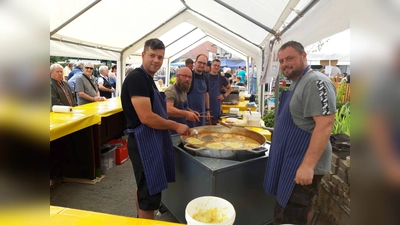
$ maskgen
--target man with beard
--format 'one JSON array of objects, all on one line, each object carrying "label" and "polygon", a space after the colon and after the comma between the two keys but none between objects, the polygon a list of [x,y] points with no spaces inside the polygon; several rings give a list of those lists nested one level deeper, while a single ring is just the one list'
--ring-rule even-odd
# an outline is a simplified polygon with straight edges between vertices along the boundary
[{"label": "man with beard", "polygon": [[[194,122],[199,122],[199,113],[191,111],[188,107],[187,98],[187,92],[189,91],[191,84],[193,75],[191,70],[187,67],[183,67],[178,70],[176,77],[176,83],[168,87],[165,91],[166,98],[167,104],[167,112],[170,119],[175,121],[186,125],[188,120]],[[172,131],[170,132],[176,134],[176,132]]]},{"label": "man with beard", "polygon": [[[220,60],[216,59],[215,58],[212,62],[211,66],[211,70],[208,76],[209,82],[209,95],[210,107],[211,123],[212,125],[216,125],[221,116],[221,101],[227,96],[231,93],[232,89],[226,77],[221,75],[219,72],[220,68]],[[221,93],[221,89],[224,89],[222,88],[226,89],[225,93],[223,94]]]},{"label": "man with beard", "polygon": [[174,149],[169,130],[173,130],[182,135],[186,135],[190,134],[190,130],[188,126],[168,119],[165,98],[162,97],[153,80],[155,74],[161,67],[163,62],[165,50],[165,45],[158,39],[150,39],[145,42],[144,49],[142,53],[142,65],[131,72],[126,77],[123,83],[121,93],[121,101],[123,110],[127,120],[127,129],[124,133],[129,134],[128,143],[128,152],[132,163],[137,185],[137,189],[135,195],[136,206],[139,218],[143,218],[154,219],[154,211],[159,208],[161,201],[161,192],[168,187],[168,182],[175,182]]},{"label": "man with beard", "polygon": [[208,60],[207,56],[203,54],[199,54],[196,58],[192,81],[190,89],[187,95],[188,99],[188,105],[191,110],[198,112],[202,114],[204,113],[206,117],[202,117],[199,122],[187,121],[189,127],[193,127],[202,126],[206,125],[206,119],[208,120],[210,119],[209,96],[208,89],[209,91],[208,84],[208,79],[206,75],[205,69]]},{"label": "man with beard", "polygon": [[274,224],[310,224],[313,213],[311,209],[312,199],[318,192],[318,184],[325,173],[330,170],[332,149],[329,139],[333,125],[336,108],[336,91],[334,86],[327,76],[310,68],[307,64],[306,52],[300,42],[290,41],[281,46],[278,52],[280,68],[284,75],[293,82],[288,91],[283,91],[280,96],[277,115],[275,119],[274,132],[264,182],[264,187],[267,193],[276,196],[276,201],[274,213]]}]

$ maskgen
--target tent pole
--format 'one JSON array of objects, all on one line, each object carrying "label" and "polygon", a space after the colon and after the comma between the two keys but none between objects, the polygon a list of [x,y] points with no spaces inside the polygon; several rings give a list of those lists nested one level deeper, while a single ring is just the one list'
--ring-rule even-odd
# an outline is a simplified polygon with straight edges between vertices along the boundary
[{"label": "tent pole", "polygon": [[115,93],[115,97],[120,96],[121,89],[122,85],[122,82],[124,74],[123,75],[122,71],[125,71],[125,63],[126,59],[123,59],[122,55],[121,53],[119,61],[118,59],[116,63],[117,69],[116,73],[117,79],[115,80],[117,80]]},{"label": "tent pole", "polygon": [[67,25],[83,14],[88,10],[94,6],[102,0],[96,0],[86,7],[79,12],[75,15],[66,21],[58,27],[54,29],[54,30],[50,32],[50,37],[52,36]]},{"label": "tent pole", "polygon": [[167,59],[167,64],[165,68],[166,68],[165,71],[165,84],[167,88],[169,86],[170,78],[169,73],[170,75],[170,68],[169,70],[170,66],[170,58]]},{"label": "tent pole", "polygon": [[262,23],[254,19],[243,13],[235,8],[224,2],[220,0],[214,0],[214,1],[230,10],[235,13],[249,21],[263,29],[272,34],[276,34],[276,31],[266,26]]}]

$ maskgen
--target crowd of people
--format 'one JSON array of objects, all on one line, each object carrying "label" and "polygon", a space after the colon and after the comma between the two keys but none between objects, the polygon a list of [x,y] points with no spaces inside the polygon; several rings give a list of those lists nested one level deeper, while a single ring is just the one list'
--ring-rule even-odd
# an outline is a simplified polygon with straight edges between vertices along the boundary
[{"label": "crowd of people", "polygon": [[[159,39],[151,39],[146,41],[142,55],[143,63],[141,67],[136,69],[127,76],[122,88],[121,98],[124,111],[128,121],[128,127],[126,131],[129,135],[128,146],[138,187],[135,198],[138,210],[138,217],[153,218],[154,212],[160,206],[162,190],[168,188],[167,183],[174,181],[173,147],[169,131],[182,135],[189,135],[191,127],[206,125],[207,120],[213,125],[219,117],[221,102],[231,90],[231,86],[234,82],[232,71],[226,70],[224,74],[220,74],[220,61],[216,59],[209,61],[207,55],[199,54],[194,61],[187,60],[186,67],[178,69],[176,76],[176,83],[167,88],[164,98],[158,90],[152,79],[162,64],[165,48],[164,44]],[[317,185],[321,178],[330,168],[331,147],[328,141],[335,113],[335,88],[327,77],[321,73],[311,70],[307,63],[306,54],[302,45],[296,42],[289,42],[282,46],[279,52],[280,67],[286,77],[295,83],[290,89],[282,94],[280,105],[281,111],[277,119],[266,172],[264,186],[266,193],[277,196],[274,218],[274,224],[289,223],[306,224],[312,214],[311,207],[311,200],[318,191]],[[239,83],[244,82],[243,71],[236,78]],[[295,113],[291,113],[289,105],[294,107]],[[226,89],[225,93],[221,95],[221,89]]]},{"label": "crowd of people", "polygon": [[[110,98],[115,97],[116,81],[117,74],[116,73],[116,65],[114,65],[110,68],[104,64],[98,68],[98,76],[93,75],[95,68],[91,62],[79,61],[75,63],[70,62],[63,68],[60,64],[56,63],[50,66],[51,106],[55,105],[76,106],[98,101],[103,101]],[[126,75],[134,68],[129,66],[126,71]]]},{"label": "crowd of people", "polygon": [[[164,43],[158,39],[150,39],[145,42],[142,54],[142,65],[127,72],[121,91],[121,100],[123,111],[127,119],[128,151],[137,185],[135,198],[138,217],[153,219],[155,210],[160,207],[162,191],[168,188],[168,182],[175,182],[174,150],[170,134],[189,135],[193,127],[216,124],[221,116],[221,101],[230,94],[233,85],[249,82],[251,91],[255,91],[257,72],[255,66],[246,74],[246,68],[241,68],[236,73],[229,69],[220,73],[221,62],[217,59],[211,60],[204,54],[199,54],[195,60],[186,60],[186,66],[177,70],[175,83],[167,88],[163,95],[154,81],[154,76],[161,67],[164,59],[165,49]],[[330,170],[332,148],[329,141],[336,110],[336,99],[335,88],[327,76],[311,69],[307,62],[307,55],[301,43],[290,41],[281,46],[278,52],[280,68],[286,78],[293,81],[290,89],[281,93],[279,104],[279,112],[276,118],[263,187],[267,194],[276,196],[274,215],[274,224],[309,224],[312,214],[311,206],[312,198],[318,193],[318,185],[323,175]],[[102,95],[114,92],[112,76],[116,76],[114,68],[109,73],[107,65],[100,67],[100,78],[95,82],[92,75],[93,65],[89,62],[76,63],[68,76],[68,83],[63,80],[63,68],[58,64],[54,64],[50,67],[52,95],[52,104],[60,104],[74,106],[96,101],[103,101]]]}]

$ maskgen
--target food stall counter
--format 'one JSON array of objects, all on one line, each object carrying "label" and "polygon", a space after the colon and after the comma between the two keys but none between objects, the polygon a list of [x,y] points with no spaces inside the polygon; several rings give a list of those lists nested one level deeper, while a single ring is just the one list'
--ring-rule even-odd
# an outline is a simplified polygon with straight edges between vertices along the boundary
[{"label": "food stall counter", "polygon": [[121,102],[119,97],[114,98],[101,102],[95,102],[86,104],[79,106],[74,107],[72,113],[64,113],[50,112],[50,141],[54,140],[72,133],[77,131],[91,126],[97,124],[101,124],[101,118],[110,116],[120,112],[122,112],[122,107]]},{"label": "food stall counter", "polygon": [[176,225],[179,223],[175,223],[153,220],[143,219],[121,216],[95,212],[75,209],[61,207],[55,206],[50,206],[50,225],[69,225],[73,224],[76,225],[85,225],[89,224],[94,225],[113,224],[136,225]]},{"label": "food stall counter", "polygon": [[80,113],[91,114],[103,117],[106,117],[115,114],[119,112],[122,112],[122,107],[120,97],[114,97],[116,98],[111,98],[101,102],[94,102],[75,107],[74,108],[74,113]]},{"label": "food stall counter", "polygon": [[237,104],[222,104],[222,110],[227,112],[229,112],[229,109],[232,108],[239,108],[239,111],[245,111],[249,108],[252,110],[250,111],[255,111],[257,108],[254,106],[246,106],[249,101],[247,100],[243,101],[239,101],[239,103]]},{"label": "food stall counter", "polygon": [[96,117],[91,114],[71,113],[60,113],[50,112],[50,141],[52,141],[59,138],[75,132],[84,128],[90,127],[95,124],[100,124],[101,119],[100,117]]}]

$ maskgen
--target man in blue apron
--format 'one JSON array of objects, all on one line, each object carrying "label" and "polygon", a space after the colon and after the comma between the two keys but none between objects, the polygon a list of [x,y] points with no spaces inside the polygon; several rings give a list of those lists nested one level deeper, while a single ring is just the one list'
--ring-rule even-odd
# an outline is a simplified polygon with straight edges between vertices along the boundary
[{"label": "man in blue apron", "polygon": [[144,50],[142,54],[142,66],[134,70],[126,77],[121,89],[121,101],[124,113],[127,119],[127,130],[124,132],[129,134],[128,145],[129,156],[132,162],[137,186],[135,198],[138,211],[138,217],[154,219],[154,210],[158,209],[161,201],[161,192],[168,187],[167,182],[175,182],[174,150],[169,130],[173,130],[182,135],[188,135],[190,132],[189,127],[183,124],[167,119],[166,106],[165,100],[160,94],[153,80],[154,74],[159,70],[162,65],[164,57],[165,49],[163,42],[158,39],[150,39],[145,42]]},{"label": "man in blue apron", "polygon": [[264,187],[267,193],[276,196],[276,201],[274,215],[274,224],[309,224],[313,214],[311,210],[312,199],[317,193],[319,183],[323,175],[330,170],[332,148],[329,141],[336,109],[336,91],[334,86],[327,76],[319,72],[311,70],[307,64],[306,53],[303,46],[299,42],[291,41],[283,44],[278,53],[280,69],[287,78],[293,81],[288,91],[282,92],[280,96],[277,115],[275,121],[274,129],[264,182]]},{"label": "man in blue apron", "polygon": [[[166,98],[167,104],[167,112],[170,119],[175,121],[186,125],[188,121],[199,122],[199,116],[200,116],[198,112],[190,111],[188,107],[187,96],[187,92],[189,91],[191,84],[193,75],[191,69],[184,67],[179,69],[176,76],[176,80],[175,84],[168,87],[165,91]],[[176,134],[176,131],[171,131],[171,134]]]},{"label": "man in blue apron", "polygon": [[206,119],[208,120],[210,119],[209,96],[208,79],[206,75],[205,68],[207,63],[208,57],[203,54],[199,54],[196,58],[191,87],[187,95],[189,108],[194,111],[199,112],[201,116],[205,116],[200,119],[200,122],[187,121],[188,126],[192,128],[193,127],[202,126],[206,125]]},{"label": "man in blue apron", "polygon": [[[220,67],[220,60],[216,59],[214,59],[211,65],[211,69],[210,73],[208,77],[209,83],[209,92],[210,112],[211,118],[210,120],[212,125],[216,125],[222,114],[221,111],[221,101],[227,96],[231,93],[232,89],[228,81],[225,76],[223,76],[219,73]],[[221,91],[222,88],[226,88],[226,92],[222,94]]]}]

